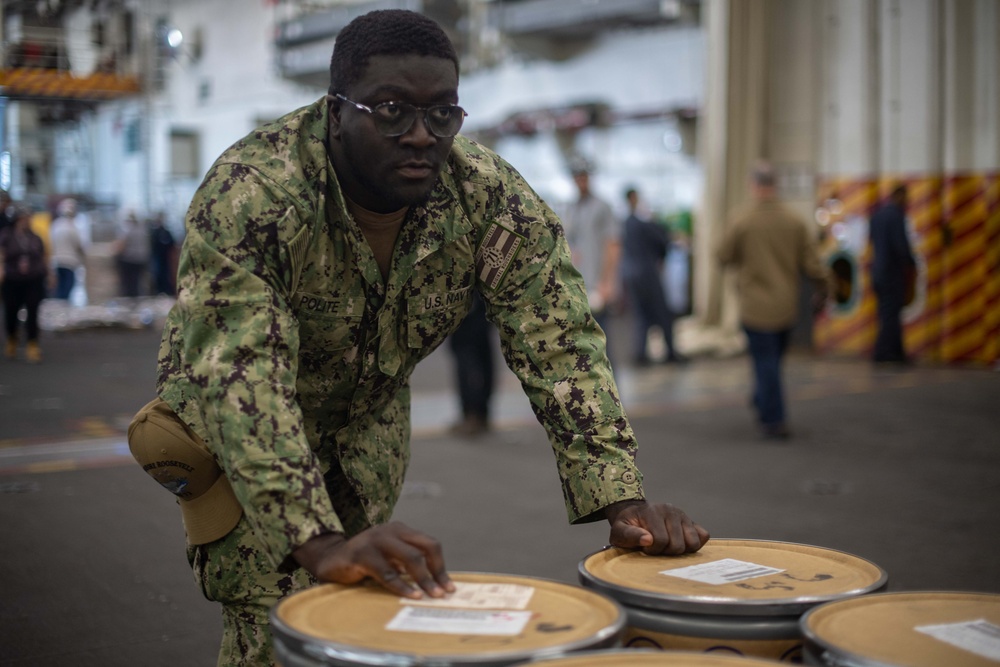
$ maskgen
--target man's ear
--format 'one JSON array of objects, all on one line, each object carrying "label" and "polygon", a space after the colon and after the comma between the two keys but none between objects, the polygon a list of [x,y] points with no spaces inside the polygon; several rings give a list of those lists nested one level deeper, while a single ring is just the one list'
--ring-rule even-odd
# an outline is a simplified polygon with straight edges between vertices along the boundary
[{"label": "man's ear", "polygon": [[328,107],[328,133],[331,138],[339,138],[340,130],[340,116],[341,104],[339,99],[332,95],[326,94],[326,100]]}]

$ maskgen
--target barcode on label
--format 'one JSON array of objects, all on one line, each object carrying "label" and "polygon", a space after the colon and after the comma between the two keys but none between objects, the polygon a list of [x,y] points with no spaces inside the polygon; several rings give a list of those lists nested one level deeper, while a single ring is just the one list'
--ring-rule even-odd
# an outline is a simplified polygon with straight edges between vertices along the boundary
[{"label": "barcode on label", "polygon": [[961,649],[978,655],[991,660],[1000,661],[1000,627],[983,618],[971,621],[938,625],[916,626],[916,630]]},{"label": "barcode on label", "polygon": [[708,563],[662,571],[659,574],[715,585],[721,585],[758,577],[780,573],[785,570],[728,558]]},{"label": "barcode on label", "polygon": [[526,609],[535,589],[529,586],[510,584],[483,584],[456,582],[456,590],[442,598],[425,598],[417,600],[406,598],[400,598],[400,604],[477,609]]},{"label": "barcode on label", "polygon": [[408,606],[404,606],[386,626],[386,630],[448,634],[508,636],[517,635],[523,630],[533,613],[529,611],[486,611]]},{"label": "barcode on label", "polygon": [[729,581],[736,581],[774,573],[778,571],[773,568],[764,567],[753,567],[719,575],[723,578]]}]

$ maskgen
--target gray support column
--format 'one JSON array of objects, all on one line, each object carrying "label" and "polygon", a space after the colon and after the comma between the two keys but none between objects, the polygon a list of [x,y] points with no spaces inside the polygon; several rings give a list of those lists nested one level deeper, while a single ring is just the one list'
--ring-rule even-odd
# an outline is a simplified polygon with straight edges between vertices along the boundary
[{"label": "gray support column", "polygon": [[706,59],[708,76],[704,123],[701,128],[701,159],[705,167],[704,197],[696,219],[695,244],[695,313],[705,325],[735,330],[738,323],[734,300],[724,286],[723,274],[716,264],[714,249],[725,227],[727,216],[733,208],[747,200],[748,186],[747,174],[754,160],[765,156],[767,104],[767,31],[771,0],[706,0],[709,54]]},{"label": "gray support column", "polygon": [[947,0],[941,10],[942,56],[943,120],[943,171],[948,174],[985,170],[996,171],[1000,162],[1000,80],[998,73],[1000,69],[1000,7],[995,0]]}]

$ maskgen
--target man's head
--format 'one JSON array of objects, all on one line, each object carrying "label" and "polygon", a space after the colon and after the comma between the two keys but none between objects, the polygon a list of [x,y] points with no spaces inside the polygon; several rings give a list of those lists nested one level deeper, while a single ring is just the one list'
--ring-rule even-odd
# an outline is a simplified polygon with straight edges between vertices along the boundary
[{"label": "man's head", "polygon": [[570,173],[577,188],[581,198],[586,197],[590,192],[590,176],[593,170],[593,166],[589,161],[581,157],[572,159],[569,166]]},{"label": "man's head", "polygon": [[900,207],[906,209],[908,198],[908,190],[906,184],[900,184],[894,188],[890,195],[890,201]]},{"label": "man's head", "polygon": [[330,66],[330,84],[328,92],[331,96],[338,94],[347,94],[352,86],[364,75],[370,59],[374,56],[392,56],[413,55],[430,56],[449,60],[454,64],[456,80],[459,72],[459,59],[454,46],[446,34],[436,22],[418,13],[404,10],[376,10],[361,16],[350,22],[337,36]]},{"label": "man's head", "polygon": [[628,187],[625,191],[625,197],[629,210],[634,212],[637,209],[639,201],[639,196],[637,190],[633,187]]},{"label": "man's head", "polygon": [[9,213],[16,228],[21,229],[29,229],[33,215],[33,211],[28,205],[21,203],[10,204],[10,209]]},{"label": "man's head", "polygon": [[77,203],[75,199],[71,198],[66,198],[61,201],[58,206],[58,213],[62,216],[67,217],[71,217],[75,216],[77,209]]},{"label": "man's head", "polygon": [[[344,194],[360,206],[376,212],[390,212],[423,202],[433,189],[453,143],[452,131],[456,131],[465,112],[457,108],[459,71],[456,51],[439,24],[417,13],[401,10],[376,10],[354,20],[338,34],[331,62],[329,140],[331,158]],[[412,124],[395,125],[393,119],[401,115],[412,120]]]},{"label": "man's head", "polygon": [[751,172],[751,183],[756,197],[761,198],[771,197],[775,194],[776,182],[775,174],[769,162],[761,161],[756,162]]}]

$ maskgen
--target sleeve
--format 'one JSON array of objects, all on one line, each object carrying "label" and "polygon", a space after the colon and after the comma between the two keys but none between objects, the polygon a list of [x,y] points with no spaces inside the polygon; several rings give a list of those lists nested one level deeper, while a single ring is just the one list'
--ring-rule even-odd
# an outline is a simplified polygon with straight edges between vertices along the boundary
[{"label": "sleeve", "polygon": [[180,380],[161,394],[187,421],[203,425],[203,438],[225,472],[255,532],[276,568],[286,564],[291,551],[318,534],[343,531],[325,487],[322,472],[305,436],[301,411],[295,399],[299,337],[297,323],[285,297],[292,279],[286,238],[295,228],[300,217],[281,188],[244,167],[222,166],[211,172],[191,203],[179,270],[178,318],[168,325],[170,363]]},{"label": "sleeve", "polygon": [[492,239],[511,236],[492,234],[490,230],[503,229],[513,234],[519,245],[501,281],[491,280],[497,273],[479,271],[481,289],[490,319],[498,327],[505,361],[519,379],[538,420],[546,430],[555,454],[569,519],[574,524],[603,518],[603,508],[618,501],[643,498],[642,477],[634,461],[638,445],[622,406],[606,352],[604,336],[591,314],[581,276],[573,266],[559,219],[509,165],[502,178],[500,196],[494,197],[493,220],[488,219],[476,254],[479,265],[497,249]]},{"label": "sleeve", "polygon": [[739,245],[738,239],[739,231],[738,225],[731,221],[729,226],[725,231],[722,237],[716,247],[716,260],[723,266],[732,265],[736,265],[740,263]]},{"label": "sleeve", "polygon": [[605,242],[617,244],[621,242],[624,226],[624,221],[615,215],[610,205],[605,202],[602,202],[603,227],[605,232]]},{"label": "sleeve", "polygon": [[900,213],[894,223],[892,229],[891,243],[893,250],[893,254],[901,260],[904,266],[913,267],[915,262],[907,233],[905,214]]}]

